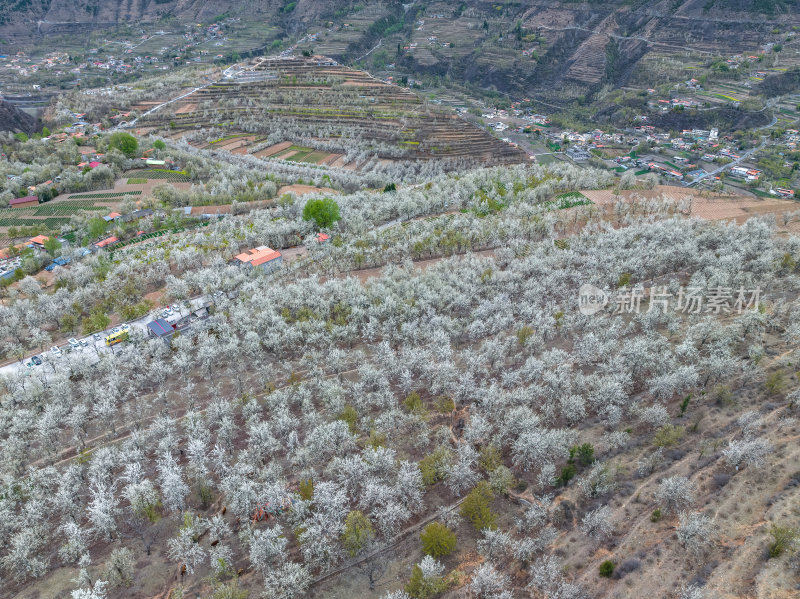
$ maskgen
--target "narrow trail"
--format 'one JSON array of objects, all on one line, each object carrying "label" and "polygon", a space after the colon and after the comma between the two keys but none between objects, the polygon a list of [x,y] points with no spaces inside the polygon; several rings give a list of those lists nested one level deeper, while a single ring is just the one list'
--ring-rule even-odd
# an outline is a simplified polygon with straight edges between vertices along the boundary
[{"label": "narrow trail", "polygon": [[396,535],[385,545],[357,559],[342,566],[337,569],[323,574],[311,581],[310,588],[324,581],[335,577],[387,551],[396,547],[406,541],[411,534],[419,530],[429,523],[439,518],[444,511],[451,512],[462,504],[466,500],[466,495],[448,506],[440,509],[434,513],[426,517],[419,522],[405,529]]},{"label": "narrow trail", "polygon": [[703,54],[714,55],[714,52],[699,49],[686,46],[670,44],[651,40],[642,36],[625,36],[617,34],[601,32],[587,28],[578,26],[554,27],[539,24],[535,24],[531,27],[553,31],[559,31],[578,30],[590,33],[591,35],[603,36],[618,40],[623,40],[640,41],[648,44],[666,47]]},{"label": "narrow trail", "polygon": [[376,50],[382,46],[383,38],[381,38],[375,46],[363,55],[357,58],[356,58],[354,62],[357,62],[365,58],[371,54],[372,52]]}]

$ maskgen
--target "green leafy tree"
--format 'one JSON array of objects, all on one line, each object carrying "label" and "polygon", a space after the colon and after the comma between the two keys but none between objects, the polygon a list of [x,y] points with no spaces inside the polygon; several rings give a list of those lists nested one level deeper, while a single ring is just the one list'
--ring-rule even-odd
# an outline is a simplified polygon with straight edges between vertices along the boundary
[{"label": "green leafy tree", "polygon": [[95,239],[103,235],[106,231],[108,223],[101,218],[93,218],[89,220],[87,225],[88,231],[91,238]]},{"label": "green leafy tree", "polygon": [[446,446],[439,446],[430,454],[424,457],[418,464],[422,477],[423,483],[429,486],[444,479],[448,467],[452,459],[452,453]]},{"label": "green leafy tree", "polygon": [[302,499],[308,501],[312,499],[314,490],[314,484],[312,479],[308,478],[299,481],[298,486],[298,493]]},{"label": "green leafy tree", "polygon": [[600,564],[599,569],[599,575],[602,577],[609,578],[614,574],[615,564],[610,560],[606,560]]},{"label": "green leafy tree", "polygon": [[416,599],[428,599],[437,595],[447,590],[449,583],[448,579],[438,574],[429,574],[427,576],[418,563],[413,566],[410,582],[404,587],[407,594]]},{"label": "green leafy tree", "polygon": [[82,322],[84,333],[88,333],[103,330],[109,326],[111,320],[101,307],[97,307],[92,310],[89,317],[84,318]]},{"label": "green leafy tree", "polygon": [[772,524],[770,530],[770,534],[773,538],[773,542],[770,544],[769,551],[770,558],[776,558],[782,555],[787,549],[792,547],[799,535],[797,530],[788,527]]},{"label": "green leafy tree", "polygon": [[497,515],[492,512],[490,505],[494,497],[493,491],[486,481],[480,481],[464,500],[461,507],[461,515],[471,521],[476,530],[491,529],[495,529],[496,525]]},{"label": "green leafy tree", "polygon": [[129,158],[135,157],[138,150],[138,141],[134,136],[126,132],[120,131],[111,135],[108,145],[108,150],[117,149]]},{"label": "green leafy tree", "polygon": [[55,237],[51,237],[46,240],[44,244],[45,249],[51,256],[55,256],[56,252],[61,249],[62,245]]},{"label": "green leafy tree", "polygon": [[157,140],[153,142],[153,148],[157,149],[158,150],[162,150],[166,149],[166,145],[164,141],[160,140]]},{"label": "green leafy tree", "polygon": [[578,461],[581,466],[587,466],[591,465],[594,461],[594,450],[593,446],[589,443],[581,444],[577,449],[577,455]]},{"label": "green leafy tree", "polygon": [[308,201],[305,206],[303,212],[303,219],[307,221],[313,220],[316,224],[318,228],[329,228],[341,218],[338,204],[333,199],[327,198],[322,199],[316,199]]},{"label": "green leafy tree", "polygon": [[446,526],[438,522],[434,522],[426,526],[420,536],[422,543],[423,552],[436,558],[447,556],[455,549],[457,542],[456,534]]},{"label": "green leafy tree", "polygon": [[350,512],[346,518],[344,531],[342,534],[342,546],[347,550],[351,557],[355,557],[375,536],[374,528],[367,516],[360,511],[356,510]]},{"label": "green leafy tree", "polygon": [[358,414],[354,407],[348,404],[342,411],[338,417],[338,420],[341,420],[347,423],[351,433],[356,434],[358,433]]}]

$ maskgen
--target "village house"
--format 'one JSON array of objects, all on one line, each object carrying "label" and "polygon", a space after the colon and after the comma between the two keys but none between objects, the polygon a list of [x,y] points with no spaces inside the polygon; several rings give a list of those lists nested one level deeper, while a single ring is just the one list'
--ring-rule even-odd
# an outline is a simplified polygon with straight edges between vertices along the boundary
[{"label": "village house", "polygon": [[280,267],[282,263],[282,255],[277,251],[265,246],[261,246],[247,251],[240,254],[235,257],[233,262],[244,266],[255,267],[259,267],[266,272],[271,272]]},{"label": "village house", "polygon": [[9,201],[9,207],[14,208],[27,208],[36,206],[39,204],[39,200],[37,196],[33,195],[23,197],[19,198],[14,198]]}]

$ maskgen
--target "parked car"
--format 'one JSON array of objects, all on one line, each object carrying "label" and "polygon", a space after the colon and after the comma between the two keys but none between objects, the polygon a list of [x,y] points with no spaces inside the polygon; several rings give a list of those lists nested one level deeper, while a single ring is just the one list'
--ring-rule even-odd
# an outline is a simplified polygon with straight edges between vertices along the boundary
[{"label": "parked car", "polygon": [[96,340],[96,341],[101,339],[102,337],[100,333],[94,333],[93,335],[93,339]]},{"label": "parked car", "polygon": [[81,339],[79,342],[82,347],[87,347],[88,345],[88,343],[86,339]]},{"label": "parked car", "polygon": [[175,304],[171,306],[170,307],[171,310],[176,312],[180,312],[180,306],[177,304]]},{"label": "parked car", "polygon": [[76,348],[80,347],[80,343],[75,338],[71,338],[67,340],[69,344],[72,348]]},{"label": "parked car", "polygon": [[28,369],[32,369],[35,366],[33,362],[31,361],[29,361],[25,363],[25,365]]},{"label": "parked car", "polygon": [[115,327],[111,329],[110,334],[112,334],[112,335],[117,333],[121,330],[117,327]]},{"label": "parked car", "polygon": [[62,351],[56,346],[52,346],[50,350],[53,355],[57,357],[61,356],[62,355]]},{"label": "parked car", "polygon": [[164,309],[161,314],[162,318],[167,318],[172,315],[172,311],[169,309]]},{"label": "parked car", "polygon": [[32,361],[34,365],[41,365],[42,363],[42,359],[37,355],[35,355],[31,357],[31,361]]}]

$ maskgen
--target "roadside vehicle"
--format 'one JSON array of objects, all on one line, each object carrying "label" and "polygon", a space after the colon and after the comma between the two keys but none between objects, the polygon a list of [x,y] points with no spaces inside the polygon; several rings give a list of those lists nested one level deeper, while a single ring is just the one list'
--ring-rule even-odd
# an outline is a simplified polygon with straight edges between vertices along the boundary
[{"label": "roadside vehicle", "polygon": [[116,331],[118,332],[113,332],[105,338],[105,342],[107,346],[111,346],[124,341],[129,338],[129,331]]},{"label": "roadside vehicle", "polygon": [[96,341],[101,339],[101,334],[99,333],[94,333],[93,336],[94,340],[96,340]]},{"label": "roadside vehicle", "polygon": [[71,338],[67,340],[71,348],[78,348],[80,347],[80,343],[75,338]]},{"label": "roadside vehicle", "polygon": [[33,357],[32,355],[31,362],[35,365],[40,365],[42,364],[42,360],[38,355],[34,355]]},{"label": "roadside vehicle", "polygon": [[59,357],[62,355],[62,351],[56,346],[52,346],[50,350],[53,355],[57,357]]},{"label": "roadside vehicle", "polygon": [[87,347],[88,345],[88,343],[86,339],[83,339],[79,340],[79,342],[82,347]]}]

